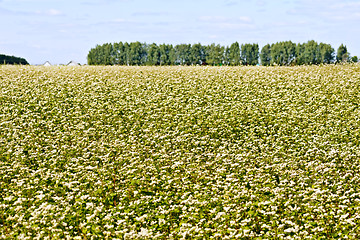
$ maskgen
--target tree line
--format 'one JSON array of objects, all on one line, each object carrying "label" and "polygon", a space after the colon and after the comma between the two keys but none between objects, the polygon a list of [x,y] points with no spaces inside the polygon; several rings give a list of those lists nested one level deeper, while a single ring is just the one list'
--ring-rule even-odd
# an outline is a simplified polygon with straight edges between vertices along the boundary
[{"label": "tree line", "polygon": [[188,65],[227,65],[231,66],[246,65],[280,65],[284,66],[293,65],[316,64],[326,64],[351,61],[358,62],[357,56],[351,58],[345,45],[341,44],[335,56],[335,51],[330,44],[322,43],[318,43],[313,40],[303,43],[294,43],[290,41],[284,41],[266,45],[260,50],[258,44],[252,44],[248,43],[240,45],[237,41],[229,46],[222,46],[218,44],[203,45],[199,43],[193,44],[180,44],[176,45],[168,44],[162,44],[158,45],[155,43],[149,44],[138,42],[130,42],[106,43],[102,45],[98,45],[89,51],[87,58],[89,65]]},{"label": "tree line", "polygon": [[352,62],[357,62],[358,60],[356,56],[350,58],[350,54],[347,49],[345,45],[341,44],[338,49],[335,56],[335,51],[330,44],[322,43],[318,43],[313,40],[311,40],[305,43],[300,43],[296,44],[290,41],[278,42],[274,44],[268,44],[263,47],[260,54],[260,57],[262,65],[300,65],[323,64],[327,64],[345,62],[354,61]]},{"label": "tree line", "polygon": [[0,55],[0,64],[12,64],[27,65],[29,64],[26,59],[18,57],[5,55],[1,54]]}]

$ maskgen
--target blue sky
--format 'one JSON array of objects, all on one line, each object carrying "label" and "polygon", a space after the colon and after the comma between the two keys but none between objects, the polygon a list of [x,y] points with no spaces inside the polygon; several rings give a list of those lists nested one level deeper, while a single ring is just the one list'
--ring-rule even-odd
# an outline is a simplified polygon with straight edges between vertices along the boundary
[{"label": "blue sky", "polygon": [[178,1],[166,0],[78,0],[0,0],[0,53],[24,57],[32,64],[39,64],[49,61],[54,64],[66,63],[72,60],[82,63],[86,63],[86,57],[89,50],[99,44],[108,42],[133,41],[177,44],[182,43],[200,43],[204,44],[217,43],[224,45],[229,45],[236,41],[240,43],[258,43],[261,47],[267,43],[290,40],[294,42],[305,42],[312,39],[321,42],[330,43],[336,50],[342,42],[346,45],[351,56],[360,56],[360,0],[259,0],[182,0]]}]

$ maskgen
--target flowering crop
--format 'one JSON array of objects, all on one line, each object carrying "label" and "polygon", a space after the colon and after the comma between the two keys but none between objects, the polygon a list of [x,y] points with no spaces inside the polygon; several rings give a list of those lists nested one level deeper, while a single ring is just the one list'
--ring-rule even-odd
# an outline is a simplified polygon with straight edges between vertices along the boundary
[{"label": "flowering crop", "polygon": [[199,239],[325,239],[338,238],[360,239],[360,65],[330,65],[328,66],[268,67],[60,67],[0,66],[0,239]]}]

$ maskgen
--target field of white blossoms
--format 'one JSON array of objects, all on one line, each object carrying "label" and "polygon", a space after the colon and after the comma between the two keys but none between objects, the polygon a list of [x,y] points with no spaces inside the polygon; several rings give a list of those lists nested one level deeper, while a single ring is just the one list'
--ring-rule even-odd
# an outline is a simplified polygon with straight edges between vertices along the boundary
[{"label": "field of white blossoms", "polygon": [[0,66],[0,239],[272,239],[360,239],[360,65],[330,65],[325,66],[277,67],[64,67]]}]

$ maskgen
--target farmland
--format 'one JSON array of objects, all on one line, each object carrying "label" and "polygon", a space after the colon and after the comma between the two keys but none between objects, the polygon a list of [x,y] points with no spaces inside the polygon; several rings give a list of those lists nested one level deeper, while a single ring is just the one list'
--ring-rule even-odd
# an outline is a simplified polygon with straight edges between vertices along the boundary
[{"label": "farmland", "polygon": [[0,239],[184,239],[305,239],[360,239],[360,66],[355,64],[343,65],[276,67],[58,67],[0,66]]}]

